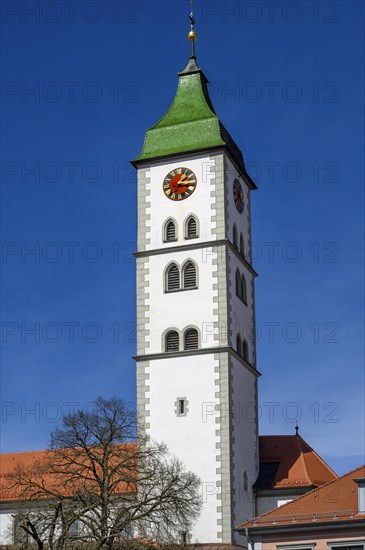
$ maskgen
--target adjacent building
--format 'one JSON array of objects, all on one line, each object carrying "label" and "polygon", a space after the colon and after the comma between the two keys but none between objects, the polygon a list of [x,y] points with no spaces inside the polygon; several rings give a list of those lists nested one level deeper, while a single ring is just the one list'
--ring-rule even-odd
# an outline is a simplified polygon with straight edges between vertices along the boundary
[{"label": "adjacent building", "polygon": [[365,550],[365,466],[362,466],[307,493],[286,504],[244,523],[237,528],[239,532],[247,536],[249,550]]},{"label": "adjacent building", "polygon": [[255,515],[257,516],[293,500],[311,490],[337,478],[336,474],[299,434],[297,429],[296,435],[272,435],[259,437],[259,450],[260,470],[259,475],[254,485],[254,490],[256,497],[256,508]]}]

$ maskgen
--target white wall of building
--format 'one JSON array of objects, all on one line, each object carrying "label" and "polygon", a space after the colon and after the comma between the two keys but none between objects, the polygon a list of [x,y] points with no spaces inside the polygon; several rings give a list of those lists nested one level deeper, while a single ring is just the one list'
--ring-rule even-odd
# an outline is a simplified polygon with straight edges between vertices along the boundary
[{"label": "white wall of building", "polygon": [[12,513],[9,509],[5,509],[0,511],[0,544],[13,544],[13,522]]},{"label": "white wall of building", "polygon": [[[232,358],[231,382],[232,418],[232,438],[233,472],[234,490],[233,494],[234,510],[234,524],[237,525],[255,516],[255,499],[252,488],[258,476],[258,446],[256,392],[254,375],[249,371],[236,359]],[[237,542],[242,544],[244,541],[238,538]]]},{"label": "white wall of building", "polygon": [[[193,242],[204,242],[213,240],[212,229],[214,225],[211,220],[214,198],[211,194],[211,182],[215,175],[215,163],[211,160],[209,155],[205,156],[189,155],[171,161],[155,163],[146,174],[150,181],[146,188],[150,193],[148,200],[150,205],[147,209],[147,215],[150,215],[149,232],[147,233],[150,243],[147,248],[151,250],[163,247],[177,246],[191,242],[184,239],[183,224],[189,214],[194,214],[198,217],[200,224],[200,236]],[[163,192],[163,180],[169,172],[178,167],[187,167],[195,173],[198,182],[196,188],[190,197],[181,201],[174,201],[167,198]],[[178,240],[174,243],[162,243],[162,226],[169,217],[175,218],[178,225]]]},{"label": "white wall of building", "polygon": [[[253,336],[254,314],[254,297],[252,292],[253,276],[243,263],[238,260],[236,255],[230,250],[228,254],[229,276],[229,283],[231,298],[231,308],[232,306],[230,330],[231,338],[231,347],[236,350],[236,337],[238,333],[242,341],[245,340],[249,348],[249,363],[255,365],[255,354]],[[236,296],[236,270],[245,277],[247,289],[247,304],[245,304]]]},{"label": "white wall of building", "polygon": [[[226,191],[227,217],[228,237],[233,243],[233,226],[236,225],[238,233],[238,240],[242,232],[244,239],[244,245],[245,255],[249,261],[251,258],[251,238],[250,215],[250,209],[251,205],[250,196],[250,191],[248,186],[240,176],[236,168],[228,156],[225,156],[226,164]],[[236,178],[238,178],[241,184],[244,198],[244,208],[242,213],[239,213],[234,204],[233,183]]]},{"label": "white wall of building", "polygon": [[[217,257],[217,253],[204,255],[201,249],[186,251],[182,251],[150,257],[146,265],[149,271],[147,278],[149,298],[145,301],[150,309],[150,322],[145,326],[150,332],[148,341],[149,345],[148,353],[158,353],[162,351],[162,335],[167,328],[172,327],[177,328],[182,331],[186,326],[195,325],[201,333],[201,347],[210,347],[218,345],[213,338],[214,330],[213,323],[218,321],[218,316],[213,313],[216,306],[212,299],[217,295],[217,291],[213,287],[214,283],[213,272],[213,259]],[[193,260],[198,269],[198,289],[165,293],[164,288],[164,276],[166,268],[172,261],[181,267],[188,259]]]},{"label": "white wall of building", "polygon": [[[193,533],[192,542],[208,543],[231,542],[238,538],[230,529],[255,514],[251,486],[257,475],[257,432],[256,417],[252,421],[235,423],[229,408],[236,405],[244,412],[248,402],[252,405],[250,413],[255,410],[256,390],[256,377],[249,367],[231,353],[194,353],[186,356],[160,357],[150,355],[163,353],[163,335],[168,328],[180,330],[195,325],[200,333],[200,348],[215,348],[228,345],[225,338],[214,338],[214,332],[230,329],[231,336],[228,342],[234,350],[238,330],[244,340],[245,326],[251,326],[254,316],[253,273],[227,244],[212,248],[212,241],[232,238],[233,222],[244,236],[246,256],[249,257],[250,235],[249,190],[244,181],[240,178],[245,198],[245,206],[242,215],[237,211],[233,196],[233,181],[239,174],[225,154],[212,155],[187,155],[176,159],[155,162],[142,174],[141,181],[146,198],[141,201],[139,245],[144,254],[140,261],[139,290],[144,295],[140,316],[144,329],[142,349],[146,358],[138,374],[140,402],[145,414],[146,430],[152,439],[165,442],[171,452],[181,459],[187,468],[195,472],[202,479],[203,511]],[[167,293],[164,289],[164,274],[167,266],[173,261],[180,266],[189,258],[198,266],[198,289]],[[172,201],[163,194],[163,181],[168,172],[178,167],[187,167],[195,173],[198,182],[194,194],[182,201]],[[236,266],[245,275],[247,286],[247,306],[236,297],[235,284]],[[199,235],[197,239],[185,240],[184,223],[191,213],[199,220]],[[176,242],[163,243],[163,226],[170,217],[178,224],[178,238]],[[177,398],[186,398],[189,412],[184,416],[176,415],[176,402]],[[242,482],[243,472],[247,472],[249,486],[244,497],[240,488],[236,489]],[[250,357],[255,365],[254,341],[245,338],[249,346]]]},{"label": "white wall of building", "polygon": [[[171,453],[180,458],[188,469],[193,471],[201,478],[203,496],[205,501],[203,511],[196,526],[193,542],[219,542],[216,537],[218,516],[217,509],[216,486],[221,477],[216,473],[217,465],[216,459],[217,451],[216,444],[219,440],[216,434],[217,427],[216,422],[217,414],[213,410],[214,404],[220,404],[215,395],[217,374],[214,368],[218,366],[218,361],[213,359],[211,355],[203,355],[155,360],[151,361],[148,369],[150,389],[147,394],[149,401],[149,412],[148,421],[151,427],[148,431],[152,438],[166,443]],[[188,412],[186,416],[177,416],[175,409],[175,403],[178,397],[186,397],[188,404]]]}]

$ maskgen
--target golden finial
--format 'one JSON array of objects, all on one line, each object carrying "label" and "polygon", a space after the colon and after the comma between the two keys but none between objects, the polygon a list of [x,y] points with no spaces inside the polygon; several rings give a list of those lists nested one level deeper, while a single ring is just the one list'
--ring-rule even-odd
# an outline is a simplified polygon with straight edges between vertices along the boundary
[{"label": "golden finial", "polygon": [[191,7],[190,18],[190,32],[188,33],[188,37],[190,44],[190,53],[189,60],[188,64],[182,73],[178,74],[189,74],[194,73],[200,70],[196,63],[195,42],[197,38],[197,35],[195,31],[195,21],[193,9],[193,0],[190,0]]},{"label": "golden finial", "polygon": [[190,0],[191,9],[190,18],[190,22],[191,26],[190,31],[188,34],[188,38],[191,42],[195,42],[197,38],[197,35],[194,28],[195,22],[193,10],[193,0]]}]

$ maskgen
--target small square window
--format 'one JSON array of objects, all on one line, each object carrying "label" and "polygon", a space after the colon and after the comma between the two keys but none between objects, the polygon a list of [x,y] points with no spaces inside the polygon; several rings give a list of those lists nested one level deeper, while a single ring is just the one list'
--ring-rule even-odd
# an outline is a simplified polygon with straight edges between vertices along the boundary
[{"label": "small square window", "polygon": [[188,413],[188,400],[184,397],[178,397],[175,402],[175,412],[178,417],[182,417],[187,415]]}]

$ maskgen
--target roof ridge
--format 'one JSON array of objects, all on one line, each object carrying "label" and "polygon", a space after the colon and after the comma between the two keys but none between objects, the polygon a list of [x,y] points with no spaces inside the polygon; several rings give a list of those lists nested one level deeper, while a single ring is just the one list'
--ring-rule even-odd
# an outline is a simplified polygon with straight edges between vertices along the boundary
[{"label": "roof ridge", "polygon": [[[0,461],[2,457],[8,457],[14,455],[20,455],[38,453],[42,453],[55,451],[56,449],[45,448],[45,449],[32,450],[18,451],[6,453],[0,453]],[[129,445],[133,445],[138,444],[136,440],[132,441],[128,441],[123,443],[119,443],[119,445],[123,445],[124,446]]]},{"label": "roof ridge", "polygon": [[49,450],[50,449],[39,449],[37,450],[32,450],[18,451],[6,453],[0,453],[0,460],[2,456],[3,457],[4,457],[12,455],[29,454],[34,453],[45,452]]},{"label": "roof ridge", "polygon": [[192,121],[185,121],[172,124],[168,124],[163,127],[168,128],[184,124],[194,123],[195,121],[208,120],[212,119],[213,118],[218,118],[215,114],[214,116],[208,117],[204,117],[198,118]]},{"label": "roof ridge", "polygon": [[267,434],[265,435],[259,435],[259,438],[269,437],[273,437],[277,438],[282,437],[282,438],[286,437],[289,438],[294,438],[297,436],[294,434]]},{"label": "roof ridge", "polygon": [[298,436],[294,436],[298,438],[298,441],[297,441],[299,449],[301,459],[303,464],[304,470],[307,480],[310,483],[308,484],[313,484],[312,481],[309,476],[307,467],[302,446],[302,441],[309,447],[310,451],[314,451],[313,450],[310,445],[308,445],[304,439],[299,435]]},{"label": "roof ridge", "polygon": [[[260,518],[265,517],[271,515],[276,515],[272,513],[278,511],[278,510],[282,511],[286,507],[290,505],[294,502],[298,503],[297,502],[310,495],[316,491],[320,491],[335,482],[337,482],[349,476],[360,469],[365,467],[365,464],[362,465],[352,470],[347,473],[328,482],[324,484],[319,487],[315,487],[315,488],[302,495],[301,495],[293,500],[286,503],[277,508],[276,508],[258,516],[257,516],[251,520],[242,524],[243,526],[246,523],[252,523],[256,518]],[[286,515],[284,514],[275,514],[278,515]]]}]

